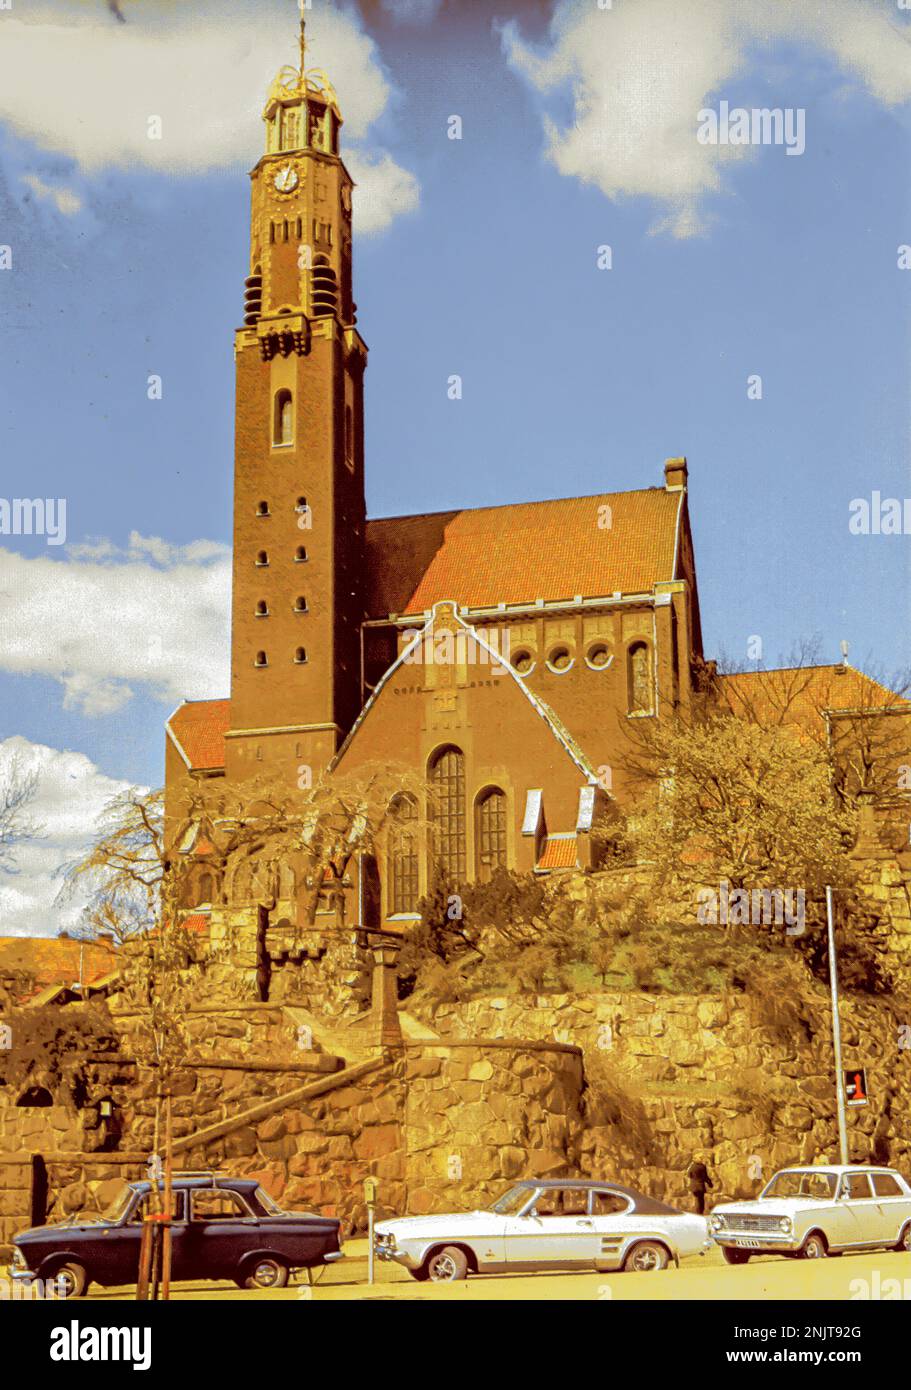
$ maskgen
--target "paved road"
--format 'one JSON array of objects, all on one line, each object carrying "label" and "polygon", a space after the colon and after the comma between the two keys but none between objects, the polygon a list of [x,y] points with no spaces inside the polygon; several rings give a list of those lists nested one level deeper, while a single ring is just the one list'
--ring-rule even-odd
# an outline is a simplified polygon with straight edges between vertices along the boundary
[{"label": "paved road", "polygon": [[[896,1299],[911,1301],[911,1255],[886,1252],[803,1262],[765,1256],[740,1267],[728,1267],[718,1252],[685,1260],[680,1267],[654,1273],[588,1274],[490,1275],[444,1285],[419,1284],[397,1266],[377,1265],[377,1283],[368,1286],[366,1241],[347,1242],[346,1259],[338,1265],[324,1271],[312,1288],[302,1281],[286,1289],[271,1291],[240,1291],[233,1283],[180,1283],[171,1291],[174,1299],[301,1301],[371,1300],[466,1301],[515,1300],[711,1300],[730,1299],[746,1301]],[[89,1294],[90,1299],[132,1299],[133,1289],[103,1290],[94,1285]]]}]

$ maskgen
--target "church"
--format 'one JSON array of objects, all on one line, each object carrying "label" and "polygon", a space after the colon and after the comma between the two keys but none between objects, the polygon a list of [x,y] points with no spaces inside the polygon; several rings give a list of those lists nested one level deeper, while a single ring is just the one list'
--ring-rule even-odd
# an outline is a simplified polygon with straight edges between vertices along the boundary
[{"label": "church", "polygon": [[[631,721],[661,719],[685,710],[712,670],[704,659],[684,457],[669,459],[638,491],[368,520],[365,507],[364,382],[368,351],[357,322],[352,269],[352,182],[341,153],[342,114],[326,74],[308,68],[302,34],[300,67],[281,70],[264,107],[265,150],[252,172],[250,254],[242,326],[235,333],[236,389],[231,699],[182,703],[166,724],[167,813],[184,852],[199,858],[197,883],[189,903],[203,927],[213,906],[254,894],[226,878],[210,837],[181,818],[192,785],[215,777],[237,787],[262,778],[289,790],[380,764],[405,770],[425,791],[402,791],[384,851],[376,855],[372,927],[393,932],[413,918],[439,867],[452,885],[487,880],[499,868],[544,875],[592,866],[592,827],[608,800],[624,798],[623,749]],[[362,885],[345,884],[363,905]]]}]

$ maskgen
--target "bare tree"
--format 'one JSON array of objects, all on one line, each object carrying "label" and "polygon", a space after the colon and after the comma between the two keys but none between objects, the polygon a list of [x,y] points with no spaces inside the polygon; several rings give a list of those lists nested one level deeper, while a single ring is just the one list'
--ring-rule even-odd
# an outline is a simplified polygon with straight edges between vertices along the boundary
[{"label": "bare tree", "polygon": [[27,770],[19,757],[15,754],[0,772],[0,871],[10,874],[17,872],[17,851],[24,844],[39,838],[43,828],[31,815],[29,809],[37,794],[38,772]]}]

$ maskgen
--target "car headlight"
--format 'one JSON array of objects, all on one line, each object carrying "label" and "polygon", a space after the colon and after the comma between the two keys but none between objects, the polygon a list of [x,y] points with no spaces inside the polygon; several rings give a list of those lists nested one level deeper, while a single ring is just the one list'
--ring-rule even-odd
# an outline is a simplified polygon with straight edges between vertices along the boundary
[{"label": "car headlight", "polygon": [[779,1220],[779,1227],[782,1232],[788,1234],[792,1232],[792,1222],[790,1218],[786,1216],[782,1216]]},{"label": "car headlight", "polygon": [[375,1241],[376,1246],[390,1251],[396,1249],[396,1242],[394,1234],[390,1233],[377,1234]]},{"label": "car headlight", "polygon": [[720,1215],[713,1215],[710,1219],[710,1226],[713,1231],[718,1231],[722,1229],[724,1225],[724,1218]]}]

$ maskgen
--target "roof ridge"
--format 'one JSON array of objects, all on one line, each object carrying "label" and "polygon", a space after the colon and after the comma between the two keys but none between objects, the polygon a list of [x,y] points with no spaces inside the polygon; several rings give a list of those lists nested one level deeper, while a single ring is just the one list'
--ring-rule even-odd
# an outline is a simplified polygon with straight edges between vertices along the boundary
[{"label": "roof ridge", "polygon": [[447,516],[459,516],[484,512],[504,510],[516,507],[543,507],[563,502],[590,501],[607,497],[630,496],[646,493],[654,493],[676,498],[677,494],[668,492],[663,486],[655,485],[643,488],[618,489],[611,491],[547,498],[543,498],[496,503],[478,507],[454,507],[433,511],[382,516],[367,516],[367,522],[388,521],[400,521]]}]

